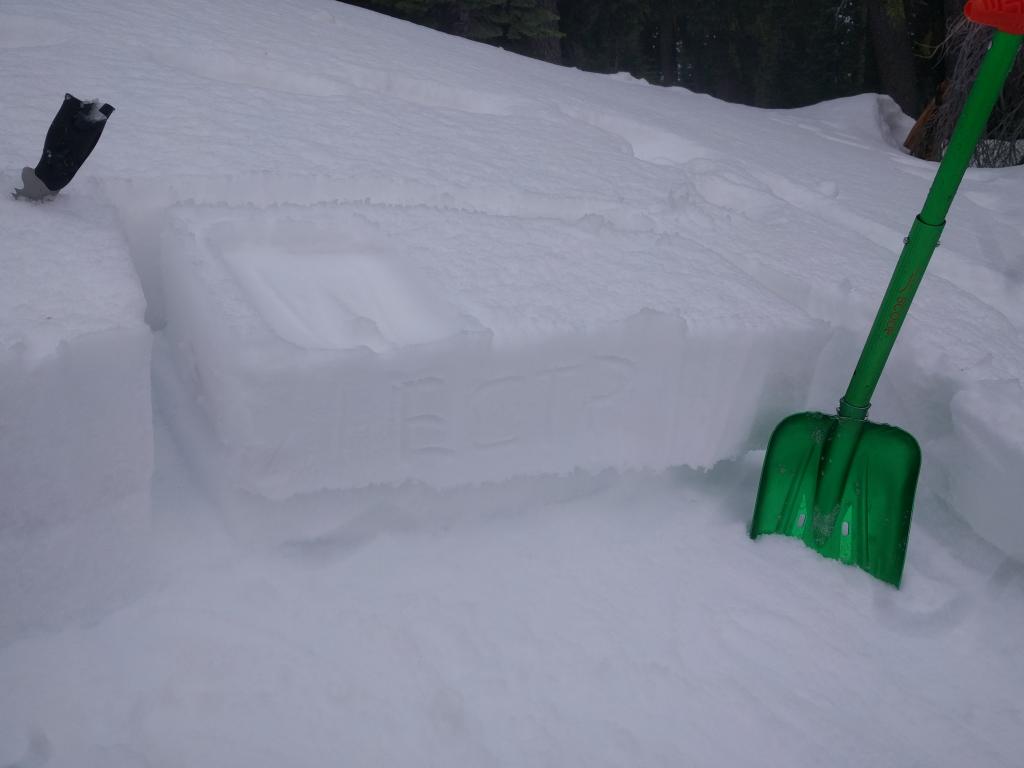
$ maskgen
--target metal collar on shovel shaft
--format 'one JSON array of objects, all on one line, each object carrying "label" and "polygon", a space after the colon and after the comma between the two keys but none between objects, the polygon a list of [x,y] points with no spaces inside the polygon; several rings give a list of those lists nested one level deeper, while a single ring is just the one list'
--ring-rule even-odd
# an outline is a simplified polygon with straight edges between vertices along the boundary
[{"label": "metal collar on shovel shaft", "polygon": [[[804,413],[792,415],[778,425],[767,448],[750,534],[752,538],[772,532],[799,538],[824,556],[859,566],[874,576],[898,587],[901,580],[921,456],[916,439],[899,428],[867,421],[871,397],[944,226],[945,218],[1024,37],[1002,30],[1015,27],[1000,23],[985,57],[922,210],[914,222],[846,392],[835,415]],[[1007,13],[999,0],[974,0],[986,10],[998,4],[1000,13]],[[1024,18],[1024,10],[1018,2],[1011,14],[1019,27]],[[991,17],[983,18],[968,5],[968,14],[975,20],[993,23]]]}]

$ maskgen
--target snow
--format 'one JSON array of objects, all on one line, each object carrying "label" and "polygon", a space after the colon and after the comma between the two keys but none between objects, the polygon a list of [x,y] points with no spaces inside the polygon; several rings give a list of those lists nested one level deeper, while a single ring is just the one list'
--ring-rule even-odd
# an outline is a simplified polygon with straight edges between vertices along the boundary
[{"label": "snow", "polygon": [[746,538],[764,447],[773,424],[796,409],[834,410],[935,165],[908,157],[898,147],[910,124],[889,99],[869,94],[790,111],[756,110],[632,79],[557,68],[326,0],[70,4],[51,0],[13,0],[0,9],[0,104],[9,122],[0,138],[0,183],[10,188],[35,156],[64,91],[118,106],[97,148],[72,184],[46,205],[0,200],[0,766],[545,765],[819,765],[1015,766],[1024,747],[1023,552],[1024,303],[1021,169],[971,170],[875,398],[871,418],[904,426],[922,442],[924,464],[903,585],[899,592],[783,538]]},{"label": "snow", "polygon": [[957,393],[952,402],[953,433],[957,444],[969,450],[957,453],[950,462],[951,501],[957,509],[965,510],[972,525],[980,534],[999,544],[1008,553],[1018,557],[1024,556],[1024,517],[1005,513],[1016,508],[1024,488],[1024,478],[1020,471],[1020,458],[1024,453],[1024,434],[1015,429],[993,430],[990,425],[995,417],[1010,425],[1024,423],[1024,391],[1019,380],[1009,381],[984,381]]},{"label": "snow", "polygon": [[[2,471],[0,527],[0,642],[42,625],[56,626],[118,604],[133,590],[145,570],[153,452],[153,430],[150,380],[152,335],[142,320],[144,301],[125,246],[109,211],[98,205],[75,206],[70,200],[58,199],[46,205],[8,202],[0,206],[4,279],[0,283],[0,467]],[[17,177],[3,173],[8,188]]]},{"label": "snow", "polygon": [[102,110],[103,105],[101,104],[99,100],[92,100],[90,101],[84,101],[83,106],[88,107],[88,111],[84,115],[84,119],[90,122],[104,122],[107,120],[107,116]]},{"label": "snow", "polygon": [[[610,467],[708,466],[749,449],[755,422],[801,405],[799,391],[812,372],[806,351],[825,344],[824,329],[719,256],[688,240],[650,233],[622,233],[596,215],[569,223],[536,217],[487,215],[422,207],[346,204],[252,212],[187,206],[177,208],[162,240],[159,264],[167,310],[165,334],[177,377],[157,378],[158,387],[182,387],[205,408],[227,471],[216,474],[239,489],[278,499],[316,491],[414,479],[440,486],[502,480],[512,476]],[[708,406],[727,381],[745,393]]]}]

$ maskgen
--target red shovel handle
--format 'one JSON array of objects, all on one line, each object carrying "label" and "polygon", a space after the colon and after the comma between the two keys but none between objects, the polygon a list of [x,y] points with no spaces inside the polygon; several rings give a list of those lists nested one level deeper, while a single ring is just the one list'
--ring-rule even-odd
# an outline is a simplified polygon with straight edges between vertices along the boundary
[{"label": "red shovel handle", "polygon": [[1024,34],[1024,0],[969,0],[964,10],[965,15],[974,22],[993,27],[1011,34]]}]

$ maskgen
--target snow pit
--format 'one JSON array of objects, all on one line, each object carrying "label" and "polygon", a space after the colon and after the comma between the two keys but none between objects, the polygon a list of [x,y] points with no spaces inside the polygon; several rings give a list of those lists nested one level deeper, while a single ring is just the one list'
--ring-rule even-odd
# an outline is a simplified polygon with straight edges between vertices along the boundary
[{"label": "snow pit", "polygon": [[192,206],[176,209],[163,235],[160,261],[168,356],[156,378],[159,385],[200,404],[210,426],[210,439],[232,487],[273,499],[322,490],[415,480],[441,486],[500,480],[523,474],[620,467],[710,466],[764,438],[777,417],[802,405],[811,367],[826,338],[825,329],[708,250],[686,239],[617,230],[595,215],[570,223],[536,218],[502,217],[448,210],[352,204],[272,209],[268,211]]},{"label": "snow pit", "polygon": [[35,628],[85,619],[117,602],[140,584],[146,557],[143,539],[149,519],[149,485],[153,462],[150,372],[151,334],[143,322],[142,294],[122,240],[100,213],[75,214],[63,199],[44,205],[0,202],[0,225],[5,233],[0,290],[0,608],[0,646]]}]

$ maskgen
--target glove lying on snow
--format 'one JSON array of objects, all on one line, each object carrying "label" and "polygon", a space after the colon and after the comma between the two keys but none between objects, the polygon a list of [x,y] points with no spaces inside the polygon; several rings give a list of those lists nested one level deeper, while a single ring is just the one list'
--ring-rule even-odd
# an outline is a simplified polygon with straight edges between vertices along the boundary
[{"label": "glove lying on snow", "polygon": [[46,135],[42,157],[34,169],[26,167],[22,172],[23,189],[15,189],[14,196],[37,200],[53,196],[69,183],[96,145],[105,126],[106,120],[114,111],[114,106],[96,101],[83,102],[70,94],[65,94],[64,100]]}]

